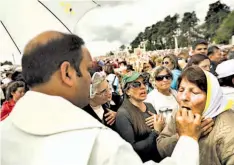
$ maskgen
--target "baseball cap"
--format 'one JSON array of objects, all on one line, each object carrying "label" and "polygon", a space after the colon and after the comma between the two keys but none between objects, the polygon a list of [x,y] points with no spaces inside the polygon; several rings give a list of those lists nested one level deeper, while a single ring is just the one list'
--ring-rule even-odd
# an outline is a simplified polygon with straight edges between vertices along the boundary
[{"label": "baseball cap", "polygon": [[218,78],[222,78],[227,77],[234,74],[234,59],[229,60],[225,61],[218,65],[216,69],[216,73],[218,74]]},{"label": "baseball cap", "polygon": [[132,82],[136,80],[141,76],[143,76],[139,73],[134,71],[135,72],[131,72],[128,74],[124,75],[122,80],[124,88],[126,87],[126,84]]}]

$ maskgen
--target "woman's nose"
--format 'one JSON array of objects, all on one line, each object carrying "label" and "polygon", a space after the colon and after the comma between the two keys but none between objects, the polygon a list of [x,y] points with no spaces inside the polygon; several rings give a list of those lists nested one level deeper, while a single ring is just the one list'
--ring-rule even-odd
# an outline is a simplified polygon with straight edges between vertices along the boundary
[{"label": "woman's nose", "polygon": [[184,91],[181,95],[181,98],[180,99],[184,101],[190,100],[189,99],[189,92]]}]

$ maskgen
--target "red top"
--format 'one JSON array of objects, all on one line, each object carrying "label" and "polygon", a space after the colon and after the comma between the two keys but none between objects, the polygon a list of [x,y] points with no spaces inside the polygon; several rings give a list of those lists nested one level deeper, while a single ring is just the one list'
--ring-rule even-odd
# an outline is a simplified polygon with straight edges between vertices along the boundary
[{"label": "red top", "polygon": [[15,105],[15,101],[12,99],[8,101],[5,101],[2,106],[2,109],[0,115],[1,113],[0,117],[1,115],[1,121],[5,119],[7,117],[8,117],[12,110]]}]

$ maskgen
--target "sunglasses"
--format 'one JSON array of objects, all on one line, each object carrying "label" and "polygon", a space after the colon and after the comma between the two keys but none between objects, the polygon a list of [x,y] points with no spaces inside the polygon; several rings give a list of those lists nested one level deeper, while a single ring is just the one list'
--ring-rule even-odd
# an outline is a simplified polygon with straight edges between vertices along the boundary
[{"label": "sunglasses", "polygon": [[156,76],[155,79],[157,81],[162,81],[165,77],[167,80],[171,80],[172,78],[172,76],[170,75],[158,75],[160,76]]},{"label": "sunglasses", "polygon": [[169,63],[167,60],[166,62],[162,62],[163,66],[164,64],[168,65]]},{"label": "sunglasses", "polygon": [[134,88],[140,88],[142,84],[145,86],[147,85],[147,82],[142,82],[144,83],[137,81],[133,81],[135,82],[130,83],[130,86]]}]

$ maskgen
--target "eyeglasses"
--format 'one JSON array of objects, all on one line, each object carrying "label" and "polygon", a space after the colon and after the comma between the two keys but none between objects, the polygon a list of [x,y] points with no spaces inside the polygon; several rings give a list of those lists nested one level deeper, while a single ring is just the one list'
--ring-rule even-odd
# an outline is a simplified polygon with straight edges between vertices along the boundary
[{"label": "eyeglasses", "polygon": [[110,92],[112,89],[110,85],[110,83],[107,88],[100,92],[96,93],[96,95],[103,97],[110,93]]},{"label": "eyeglasses", "polygon": [[144,83],[137,81],[133,81],[135,82],[130,83],[130,86],[134,88],[140,88],[142,84],[145,86],[147,85],[147,82],[142,82]]},{"label": "eyeglasses", "polygon": [[163,66],[164,64],[168,65],[169,63],[167,60],[166,62],[162,62]]},{"label": "eyeglasses", "polygon": [[156,76],[155,79],[157,81],[162,81],[165,77],[167,80],[171,80],[172,78],[172,76],[170,75],[158,75],[160,76]]}]

